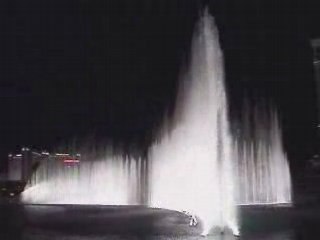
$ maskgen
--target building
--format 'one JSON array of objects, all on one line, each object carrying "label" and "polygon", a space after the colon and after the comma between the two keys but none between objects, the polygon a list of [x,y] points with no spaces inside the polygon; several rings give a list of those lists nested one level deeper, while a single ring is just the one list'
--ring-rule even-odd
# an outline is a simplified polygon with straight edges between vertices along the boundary
[{"label": "building", "polygon": [[37,182],[39,178],[50,178],[50,176],[54,176],[57,172],[66,171],[79,171],[80,161],[80,154],[57,153],[51,154],[43,150],[41,153],[31,150],[28,148],[22,148],[20,153],[12,154],[8,154],[8,175],[7,180],[12,181],[21,181],[26,183]]},{"label": "building", "polygon": [[60,174],[79,174],[80,170],[80,154],[57,153],[51,154],[45,151],[39,152],[23,147],[19,153],[11,154],[13,153],[8,154],[8,169],[7,178],[0,183],[0,195],[9,196],[15,196],[21,192],[26,188],[30,187],[42,182],[50,180],[52,178],[56,178]]},{"label": "building", "polygon": [[23,158],[22,154],[9,154],[8,157],[8,180],[11,181],[21,181],[23,178]]},{"label": "building", "polygon": [[13,153],[8,154],[8,180],[11,181],[22,181],[27,182],[30,178],[33,172],[37,165],[44,157],[43,155],[34,151],[32,151],[28,148],[23,147],[20,153],[12,154]]},{"label": "building", "polygon": [[28,184],[27,187],[31,187],[40,183],[46,182],[59,177],[72,174],[71,176],[78,175],[80,172],[80,160],[81,156],[80,154],[58,153],[54,153],[52,154],[43,152],[42,155],[43,156],[41,160],[37,161],[30,177],[28,180]]},{"label": "building", "polygon": [[317,99],[318,117],[318,129],[320,126],[320,38],[316,39],[311,40],[311,44],[313,51],[313,59],[314,73],[316,82],[317,94]]}]

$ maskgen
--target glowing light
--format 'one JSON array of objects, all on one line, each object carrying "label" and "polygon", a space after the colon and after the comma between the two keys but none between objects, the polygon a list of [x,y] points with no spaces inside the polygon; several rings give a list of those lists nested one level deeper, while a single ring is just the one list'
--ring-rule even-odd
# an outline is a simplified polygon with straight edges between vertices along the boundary
[{"label": "glowing light", "polygon": [[59,156],[70,156],[70,154],[66,153],[57,153],[54,155]]},{"label": "glowing light", "polygon": [[65,163],[79,163],[80,161],[76,159],[66,159],[62,161]]},{"label": "glowing light", "polygon": [[40,156],[41,154],[37,152],[32,151],[32,154]]}]

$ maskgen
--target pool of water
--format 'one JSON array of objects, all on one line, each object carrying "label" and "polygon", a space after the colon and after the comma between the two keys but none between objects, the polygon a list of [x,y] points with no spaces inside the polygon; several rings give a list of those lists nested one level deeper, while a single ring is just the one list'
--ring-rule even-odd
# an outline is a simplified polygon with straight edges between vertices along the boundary
[{"label": "pool of water", "polygon": [[[230,233],[222,234],[214,234],[205,238],[200,236],[201,230],[201,224],[195,227],[188,227],[189,220],[187,216],[181,213],[177,212],[159,209],[151,209],[139,206],[101,206],[67,205],[26,205],[7,203],[2,203],[0,206],[0,239],[3,240],[49,240],[53,239],[66,240],[123,240],[127,239],[176,240],[184,239],[189,240],[201,239],[216,240],[228,240],[235,239]],[[316,239],[320,232],[320,207],[316,206],[310,207],[285,207],[277,208],[270,206],[266,207],[258,206],[254,207],[250,206],[246,206],[240,208],[241,228],[241,237],[238,239],[259,240],[285,240]]]}]

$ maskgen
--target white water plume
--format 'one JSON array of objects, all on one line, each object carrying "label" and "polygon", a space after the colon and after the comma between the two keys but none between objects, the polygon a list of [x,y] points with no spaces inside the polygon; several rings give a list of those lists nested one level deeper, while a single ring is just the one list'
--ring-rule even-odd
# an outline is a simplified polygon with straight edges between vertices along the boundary
[{"label": "white water plume", "polygon": [[[157,141],[150,147],[148,167],[146,160],[111,155],[96,161],[82,161],[76,166],[67,166],[53,158],[47,157],[33,174],[31,182],[22,195],[23,202],[31,203],[129,205],[142,203],[141,199],[150,191],[149,201],[151,206],[189,212],[199,217],[202,221],[204,235],[208,234],[212,228],[229,228],[235,235],[239,234],[237,204],[266,204],[291,202],[291,187],[289,166],[282,143],[281,128],[275,111],[268,112],[263,108],[255,112],[253,122],[249,118],[242,122],[243,138],[232,138],[228,116],[228,105],[225,88],[223,58],[219,43],[218,33],[212,17],[206,9],[198,23],[193,39],[189,66],[180,82],[179,92],[173,117],[166,122],[157,137]],[[249,111],[243,115],[248,116]],[[149,175],[148,182],[145,178]]]},{"label": "white water plume", "polygon": [[206,9],[198,24],[193,38],[190,65],[180,84],[179,95],[172,124],[162,130],[157,141],[150,150],[151,168],[151,197],[151,206],[190,212],[197,215],[202,221],[204,236],[212,229],[216,227],[220,229],[229,228],[237,235],[238,227],[234,185],[234,167],[232,161],[232,141],[229,127],[228,108],[224,83],[223,57],[220,49],[218,33],[212,17]]},{"label": "white water plume", "polygon": [[238,163],[239,189],[237,203],[244,205],[288,204],[292,203],[291,194],[291,182],[290,171],[286,154],[282,142],[282,133],[277,112],[271,104],[266,105],[256,105],[256,106],[250,109],[246,104],[243,110],[242,123],[243,134],[237,137],[235,144],[234,158]]},{"label": "white water plume", "polygon": [[127,157],[110,156],[97,161],[82,161],[77,164],[69,165],[60,160],[55,157],[49,157],[43,161],[37,170],[33,174],[31,181],[22,195],[22,200],[27,203],[48,204],[90,204],[113,205],[130,205],[141,204],[141,194],[142,189],[141,185],[142,171],[146,167],[145,162],[141,159],[131,159]]}]

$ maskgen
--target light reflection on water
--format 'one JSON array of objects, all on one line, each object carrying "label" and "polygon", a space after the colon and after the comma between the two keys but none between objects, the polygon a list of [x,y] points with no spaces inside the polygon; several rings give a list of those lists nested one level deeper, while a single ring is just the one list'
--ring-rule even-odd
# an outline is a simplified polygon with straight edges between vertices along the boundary
[{"label": "light reflection on water", "polygon": [[55,233],[24,233],[22,240],[49,240],[53,239],[66,240],[141,240],[201,240],[238,240],[236,239],[243,240],[292,240],[296,239],[293,231],[287,231],[275,233],[271,233],[266,235],[257,234],[253,234],[242,236],[238,238],[231,235],[213,235],[205,237],[197,236],[191,236],[185,235],[179,236],[161,235],[151,236],[153,235],[145,236],[118,235],[93,236],[66,235]]},{"label": "light reflection on water", "polygon": [[259,207],[253,208],[241,208],[241,215],[242,219],[241,234],[240,238],[235,238],[229,233],[222,235],[211,235],[207,237],[200,237],[201,226],[190,228],[188,224],[188,217],[177,212],[160,209],[152,209],[133,206],[124,207],[110,206],[47,206],[31,205],[27,206],[19,205],[0,205],[0,240],[141,240],[245,240],[303,240],[318,239],[314,237],[320,235],[320,207],[298,209],[294,208],[263,208]]}]

